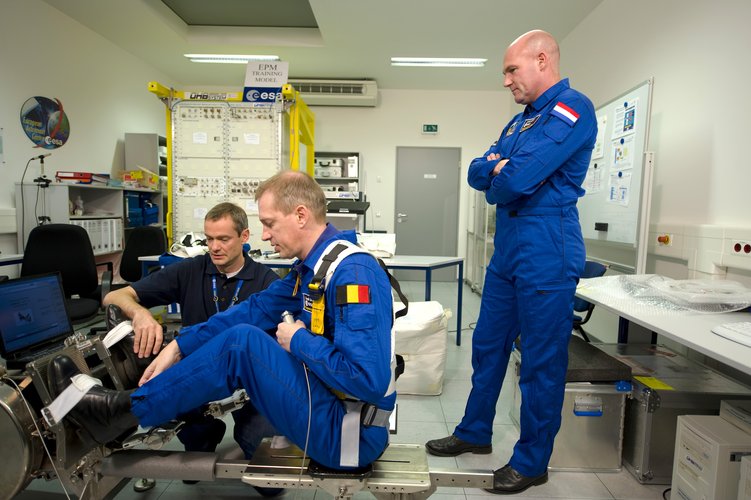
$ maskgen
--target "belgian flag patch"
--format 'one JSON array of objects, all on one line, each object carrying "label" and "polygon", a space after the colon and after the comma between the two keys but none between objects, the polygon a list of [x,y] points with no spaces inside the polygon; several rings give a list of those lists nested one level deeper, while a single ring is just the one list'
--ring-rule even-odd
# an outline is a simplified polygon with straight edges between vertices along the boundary
[{"label": "belgian flag patch", "polygon": [[337,286],[336,293],[336,305],[359,304],[367,304],[371,303],[369,286],[365,285],[356,285],[347,285]]}]

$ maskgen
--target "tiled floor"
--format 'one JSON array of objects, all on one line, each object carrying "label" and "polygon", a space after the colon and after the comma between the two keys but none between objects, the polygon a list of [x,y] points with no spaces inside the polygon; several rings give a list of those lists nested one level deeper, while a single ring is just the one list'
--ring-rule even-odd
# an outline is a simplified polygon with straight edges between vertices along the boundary
[{"label": "tiled floor", "polygon": [[[480,297],[464,286],[462,346],[455,346],[455,321],[449,320],[449,339],[443,391],[440,396],[399,396],[399,412],[398,433],[392,438],[395,443],[420,443],[450,434],[463,415],[464,405],[470,386],[471,328],[479,312]],[[662,499],[666,485],[641,485],[624,469],[618,473],[550,472],[548,484],[531,488],[517,496],[529,499]],[[512,401],[512,385],[505,383],[498,404],[494,431],[492,455],[466,455],[453,458],[429,457],[430,466],[436,468],[482,469],[486,470],[504,465],[519,434],[507,414]],[[128,483],[115,498],[119,500],[132,499],[136,500],[205,499],[230,499],[259,496],[254,489],[238,481],[201,482],[195,485],[186,485],[179,481],[159,481],[153,490],[136,494]],[[57,500],[65,497],[57,483],[36,481],[16,498],[26,500]],[[479,489],[469,489],[441,487],[431,498],[448,500],[478,497],[496,497]],[[456,310],[456,285],[451,283],[434,283],[432,299],[440,302],[447,308]],[[283,499],[329,499],[330,495],[320,490],[313,491],[287,490]],[[410,300],[423,300],[424,283],[403,281],[402,286]],[[232,433],[229,428],[219,452],[233,453]],[[359,500],[374,497],[368,493],[362,492],[354,496]],[[170,448],[179,449],[178,444],[170,443]],[[227,418],[228,427],[232,425],[232,418]]]}]

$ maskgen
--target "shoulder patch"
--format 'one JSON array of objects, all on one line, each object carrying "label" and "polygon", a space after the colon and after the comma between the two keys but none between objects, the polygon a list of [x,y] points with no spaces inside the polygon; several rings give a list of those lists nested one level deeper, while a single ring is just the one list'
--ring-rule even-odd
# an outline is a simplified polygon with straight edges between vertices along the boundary
[{"label": "shoulder patch", "polygon": [[359,304],[368,304],[371,302],[370,293],[370,287],[366,285],[349,284],[351,285],[342,285],[336,287],[336,305]]},{"label": "shoulder patch", "polygon": [[565,122],[572,126],[574,125],[579,118],[580,115],[574,109],[559,101],[549,113],[560,118]]},{"label": "shoulder patch", "polygon": [[535,125],[540,118],[541,115],[537,115],[531,118],[529,118],[524,121],[520,130],[520,133],[524,132],[530,128]]}]

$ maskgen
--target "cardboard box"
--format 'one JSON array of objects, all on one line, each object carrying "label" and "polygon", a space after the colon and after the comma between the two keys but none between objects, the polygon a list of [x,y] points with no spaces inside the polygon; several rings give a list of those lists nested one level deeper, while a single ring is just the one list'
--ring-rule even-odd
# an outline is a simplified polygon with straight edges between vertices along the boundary
[{"label": "cardboard box", "polygon": [[139,187],[156,191],[159,190],[160,180],[158,175],[140,166],[139,169],[123,172],[122,177],[123,184],[127,186]]}]

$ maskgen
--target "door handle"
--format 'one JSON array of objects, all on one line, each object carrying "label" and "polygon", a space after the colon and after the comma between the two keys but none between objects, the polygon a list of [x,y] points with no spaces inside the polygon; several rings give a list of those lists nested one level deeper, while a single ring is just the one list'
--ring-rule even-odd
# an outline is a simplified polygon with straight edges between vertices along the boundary
[{"label": "door handle", "polygon": [[403,213],[397,213],[397,223],[399,223],[403,222],[403,219],[407,218],[407,214]]},{"label": "door handle", "polygon": [[407,214],[403,213],[397,213],[397,217],[407,217]]}]

